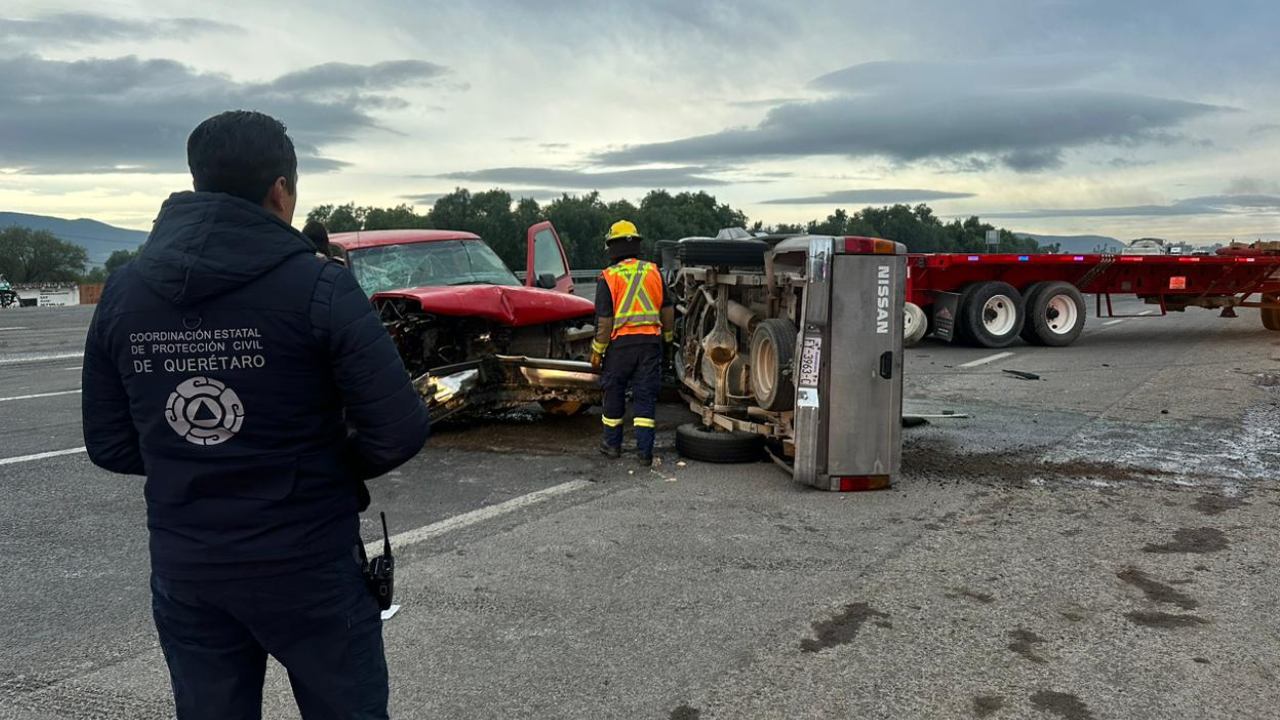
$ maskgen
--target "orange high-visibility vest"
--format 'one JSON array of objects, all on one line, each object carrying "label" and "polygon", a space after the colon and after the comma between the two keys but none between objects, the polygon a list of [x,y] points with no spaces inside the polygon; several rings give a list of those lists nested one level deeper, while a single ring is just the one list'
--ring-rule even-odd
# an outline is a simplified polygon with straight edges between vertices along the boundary
[{"label": "orange high-visibility vest", "polygon": [[663,300],[663,283],[658,267],[652,263],[636,259],[628,259],[611,266],[602,272],[612,297],[614,309],[614,323],[611,340],[625,335],[662,335],[660,312]]}]

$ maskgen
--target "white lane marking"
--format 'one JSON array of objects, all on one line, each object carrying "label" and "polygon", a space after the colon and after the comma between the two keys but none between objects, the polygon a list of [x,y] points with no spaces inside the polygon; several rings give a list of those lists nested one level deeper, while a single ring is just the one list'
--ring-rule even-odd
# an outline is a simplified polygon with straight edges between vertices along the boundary
[{"label": "white lane marking", "polygon": [[29,363],[43,362],[55,360],[78,359],[83,358],[84,352],[75,352],[73,353],[59,353],[39,355],[24,356],[5,358],[0,358],[0,365],[7,365]]},{"label": "white lane marking", "polygon": [[[451,531],[470,526],[481,522],[546,500],[551,498],[591,486],[594,483],[584,480],[574,480],[517,497],[507,501],[461,514],[421,527],[391,536],[393,550],[425,541]],[[381,553],[383,545],[382,539],[366,544],[366,553],[371,557]]]},{"label": "white lane marking", "polygon": [[58,368],[59,371],[77,371],[82,369],[82,366],[73,366],[61,368]]},{"label": "white lane marking", "polygon": [[0,458],[0,466],[34,461],[57,457],[77,454],[86,452],[87,447],[79,447],[70,449],[46,452],[23,456],[4,458]]},{"label": "white lane marking", "polygon": [[1154,310],[1148,309],[1138,313],[1141,316],[1146,316],[1150,315],[1154,313]]},{"label": "white lane marking", "polygon": [[1009,357],[1016,353],[1006,351],[958,365],[959,368],[969,368],[976,367],[1000,360],[1004,358]]},{"label": "white lane marking", "polygon": [[1113,320],[1104,323],[1105,326],[1109,326],[1117,324],[1124,322],[1128,318],[1122,318]]},{"label": "white lane marking", "polygon": [[73,394],[78,394],[82,391],[79,389],[71,390],[42,393],[8,397],[0,397],[0,402],[25,400],[52,397]]},{"label": "white lane marking", "polygon": [[29,328],[23,326],[12,326],[10,327],[0,327],[0,331],[4,331],[25,330]]}]

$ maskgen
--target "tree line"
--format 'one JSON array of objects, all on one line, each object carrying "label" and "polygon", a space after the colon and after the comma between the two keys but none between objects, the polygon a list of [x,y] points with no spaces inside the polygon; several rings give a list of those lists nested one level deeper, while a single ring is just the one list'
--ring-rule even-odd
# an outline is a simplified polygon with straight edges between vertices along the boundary
[{"label": "tree line", "polygon": [[1000,228],[996,247],[986,245],[986,232],[998,229],[975,216],[943,222],[927,204],[866,207],[851,214],[839,208],[822,220],[812,220],[804,224],[751,224],[744,212],[725,204],[706,192],[682,192],[674,195],[664,190],[651,190],[636,206],[626,200],[604,201],[596,191],[580,195],[564,194],[544,206],[531,198],[515,199],[510,192],[498,188],[477,193],[460,188],[439,198],[423,215],[407,204],[386,208],[357,206],[353,203],[318,206],[307,217],[324,223],[331,233],[370,230],[410,228],[465,230],[483,237],[512,268],[522,268],[526,258],[525,229],[547,219],[556,227],[573,268],[599,268],[608,264],[602,240],[610,225],[621,218],[635,222],[648,242],[695,236],[713,236],[724,227],[743,227],[758,232],[783,234],[858,235],[879,237],[902,242],[910,252],[980,252],[1029,253],[1057,251],[1057,246],[1040,247],[1034,239],[1020,237]]},{"label": "tree line", "polygon": [[[621,218],[635,222],[651,247],[655,240],[714,235],[724,227],[742,227],[765,233],[875,236],[902,242],[910,252],[985,252],[1028,253],[1057,251],[1057,246],[1040,247],[1036,241],[999,228],[999,245],[992,249],[986,245],[986,232],[997,228],[975,216],[943,222],[927,204],[866,207],[851,214],[839,208],[823,219],[801,224],[750,223],[745,213],[705,192],[650,191],[636,204],[624,199],[605,201],[597,191],[576,195],[564,194],[544,205],[529,197],[516,197],[502,188],[476,192],[460,188],[437,199],[424,213],[407,204],[384,208],[346,204],[317,206],[306,217],[324,223],[331,233],[387,229],[447,229],[473,232],[486,240],[512,269],[523,269],[526,258],[526,228],[541,221],[552,221],[562,239],[572,268],[601,268],[608,264],[603,239],[610,225]],[[20,227],[0,228],[0,274],[13,283],[62,282],[102,283],[111,273],[135,257],[138,250],[116,250],[102,267],[90,267],[84,247],[58,239],[53,233]]]},{"label": "tree line", "polygon": [[36,230],[19,226],[0,228],[0,275],[13,284],[74,282],[79,283],[102,283],[109,274],[134,258],[138,250],[115,250],[102,267],[90,267],[87,251],[77,244],[62,240],[47,230]]},{"label": "tree line", "polygon": [[746,215],[704,192],[682,192],[674,195],[664,190],[652,190],[636,205],[625,199],[606,202],[596,190],[580,195],[565,194],[543,206],[530,197],[516,199],[507,190],[493,189],[476,193],[460,188],[437,199],[425,214],[418,214],[413,207],[404,204],[391,208],[359,207],[353,204],[316,206],[308,215],[308,219],[323,222],[331,233],[367,230],[410,228],[459,230],[473,232],[485,239],[511,268],[523,269],[526,256],[526,229],[539,222],[551,221],[563,243],[571,266],[578,268],[598,268],[608,265],[603,240],[611,223],[624,218],[635,222],[647,240],[715,234],[720,228],[746,226]]}]

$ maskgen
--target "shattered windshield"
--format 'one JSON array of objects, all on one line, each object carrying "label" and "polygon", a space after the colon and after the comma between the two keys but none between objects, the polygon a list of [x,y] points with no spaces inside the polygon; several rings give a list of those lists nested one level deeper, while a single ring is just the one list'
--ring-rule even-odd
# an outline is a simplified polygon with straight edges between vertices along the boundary
[{"label": "shattered windshield", "polygon": [[354,250],[349,253],[350,266],[358,282],[368,295],[391,290],[415,287],[478,284],[517,286],[521,284],[492,249],[483,242],[475,240],[455,240],[397,244]]}]

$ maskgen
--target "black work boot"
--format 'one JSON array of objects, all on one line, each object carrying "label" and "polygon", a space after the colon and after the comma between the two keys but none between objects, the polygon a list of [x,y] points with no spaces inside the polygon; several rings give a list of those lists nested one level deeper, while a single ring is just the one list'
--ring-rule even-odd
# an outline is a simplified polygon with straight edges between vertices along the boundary
[{"label": "black work boot", "polygon": [[651,467],[653,463],[653,456],[651,455],[640,454],[637,459],[638,465],[642,467]]},{"label": "black work boot", "polygon": [[602,443],[598,449],[601,454],[610,459],[619,459],[621,456],[621,448]]}]

